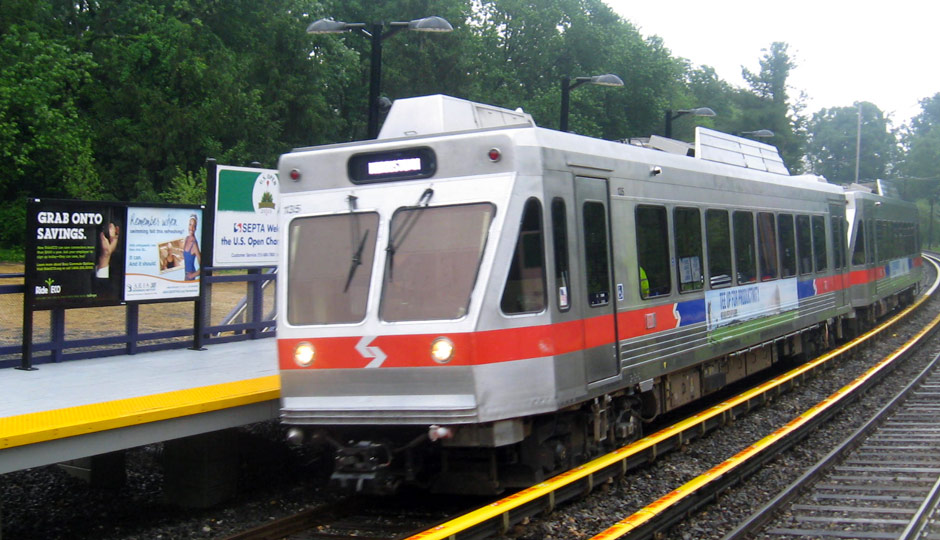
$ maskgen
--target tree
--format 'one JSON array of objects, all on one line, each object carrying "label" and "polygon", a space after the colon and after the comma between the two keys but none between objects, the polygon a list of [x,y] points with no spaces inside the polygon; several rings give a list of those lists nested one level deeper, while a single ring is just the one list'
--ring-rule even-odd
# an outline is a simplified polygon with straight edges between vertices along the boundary
[{"label": "tree", "polygon": [[17,24],[9,24],[7,32],[0,37],[0,215],[4,220],[4,227],[0,228],[0,246],[21,245],[25,228],[25,197],[72,197],[97,198],[95,156],[89,140],[90,128],[80,109],[82,94],[90,81],[89,71],[95,66],[89,55],[76,53],[58,39],[44,37],[39,33]]},{"label": "tree", "polygon": [[620,139],[650,133],[661,128],[662,110],[682,71],[682,63],[673,58],[658,38],[644,39],[634,26],[622,19],[600,0],[552,0],[545,2],[521,0],[484,0],[470,22],[479,40],[480,54],[476,63],[476,78],[470,98],[511,108],[522,107],[534,117],[539,125],[557,128],[560,116],[560,78],[614,73],[626,82],[623,88],[580,88],[571,93],[570,131],[610,139]]},{"label": "tree", "polygon": [[752,129],[768,129],[774,132],[773,144],[779,149],[785,163],[792,172],[800,172],[802,168],[802,159],[806,142],[805,121],[801,114],[805,108],[803,95],[793,99],[789,93],[790,88],[787,81],[790,73],[798,65],[788,52],[788,44],[781,42],[773,42],[760,60],[760,71],[756,74],[742,67],[742,75],[750,87],[751,93],[738,93],[738,102],[743,116],[753,122]]},{"label": "tree", "polygon": [[878,107],[868,102],[858,102],[852,106],[823,109],[815,114],[809,124],[810,139],[807,148],[807,161],[812,171],[825,177],[830,181],[845,184],[855,180],[856,146],[860,142],[858,175],[861,181],[887,178],[892,172],[892,166],[898,154],[897,139],[889,121]]},{"label": "tree", "polygon": [[905,179],[902,184],[906,186],[907,195],[911,198],[936,198],[940,192],[940,92],[933,96],[920,101],[921,111],[912,121],[902,138],[904,153],[903,159],[900,165],[901,176]]}]

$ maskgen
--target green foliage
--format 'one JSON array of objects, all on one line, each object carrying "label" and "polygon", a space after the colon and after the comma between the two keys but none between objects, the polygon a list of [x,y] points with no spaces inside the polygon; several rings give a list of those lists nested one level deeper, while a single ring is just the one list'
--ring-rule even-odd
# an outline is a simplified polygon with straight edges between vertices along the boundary
[{"label": "green foliage", "polygon": [[89,81],[89,72],[94,65],[88,54],[73,53],[67,45],[18,26],[13,26],[9,33],[0,36],[0,195],[6,200],[18,196],[84,196],[96,180],[93,152],[88,140],[89,131],[80,109],[81,93]]},{"label": "green foliage", "polygon": [[[274,166],[279,155],[294,147],[345,141],[365,137],[371,39],[359,32],[309,36],[303,30],[319,17],[370,24],[439,15],[455,26],[452,33],[397,32],[382,41],[382,94],[392,99],[439,93],[530,112],[541,127],[559,126],[561,78],[614,73],[626,82],[622,89],[582,85],[571,93],[569,125],[572,132],[614,140],[663,133],[664,111],[708,106],[719,115],[713,118],[684,117],[673,125],[675,137],[690,141],[696,124],[731,132],[771,129],[790,170],[800,171],[807,135],[802,96],[793,96],[787,81],[796,64],[785,43],[772,43],[760,60],[759,72],[743,71],[749,88],[736,88],[718,78],[713,69],[675,58],[660,37],[643,35],[600,0],[277,0],[266,1],[160,0],[65,2],[55,0],[4,0],[0,5],[0,198],[0,246],[21,246],[26,196],[139,201],[205,202],[201,170],[207,156],[226,164]],[[937,178],[935,165],[940,159],[940,94],[923,102],[924,111],[905,132],[903,175]],[[876,107],[862,137],[880,145],[871,148],[871,175],[894,172],[890,129]],[[819,171],[843,161],[831,143],[822,144],[809,161]],[[820,112],[816,140],[821,141],[842,122],[843,112]]]},{"label": "green foliage", "polygon": [[[876,105],[866,102],[860,102],[851,107],[839,107],[821,110],[815,114],[809,124],[810,140],[807,149],[807,160],[812,171],[825,177],[832,182],[847,183],[854,182],[857,144],[860,140],[858,179],[862,182],[888,178],[891,171],[891,164],[897,160],[898,142],[888,120]],[[861,124],[859,133],[859,119]]]},{"label": "green foliage", "polygon": [[21,263],[25,261],[25,254],[22,247],[10,248],[0,247],[0,261],[8,262]]},{"label": "green foliage", "polygon": [[184,204],[207,204],[206,193],[206,183],[202,180],[204,177],[190,171],[183,171],[177,167],[176,174],[172,179],[167,189],[161,193],[161,197],[164,202]]},{"label": "green foliage", "polygon": [[805,119],[802,114],[805,107],[803,95],[793,99],[789,93],[790,87],[788,83],[790,72],[798,66],[795,59],[790,56],[787,43],[773,42],[760,61],[760,70],[757,74],[742,68],[742,74],[752,92],[738,92],[737,99],[742,115],[752,125],[745,130],[769,129],[775,133],[771,143],[779,149],[785,163],[792,173],[801,172],[806,139]]}]

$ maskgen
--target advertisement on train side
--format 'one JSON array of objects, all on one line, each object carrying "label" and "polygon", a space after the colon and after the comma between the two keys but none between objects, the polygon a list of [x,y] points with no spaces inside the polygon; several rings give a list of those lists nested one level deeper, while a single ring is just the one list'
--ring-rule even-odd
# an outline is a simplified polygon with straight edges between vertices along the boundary
[{"label": "advertisement on train side", "polygon": [[35,309],[116,305],[123,301],[126,207],[118,203],[32,199],[27,203],[26,288],[26,302]]},{"label": "advertisement on train side", "polygon": [[124,300],[129,301],[148,301],[195,298],[199,295],[201,259],[199,241],[202,231],[202,210],[197,207],[177,208],[155,207],[129,207],[127,214],[127,228]]},{"label": "advertisement on train side", "polygon": [[797,309],[799,305],[798,292],[798,280],[793,278],[707,291],[705,295],[707,324],[710,331],[736,323],[758,318],[779,315]]},{"label": "advertisement on train side", "polygon": [[276,170],[217,165],[216,169],[215,186],[216,211],[214,224],[213,265],[223,267],[268,266],[278,264],[278,238],[279,183]]}]

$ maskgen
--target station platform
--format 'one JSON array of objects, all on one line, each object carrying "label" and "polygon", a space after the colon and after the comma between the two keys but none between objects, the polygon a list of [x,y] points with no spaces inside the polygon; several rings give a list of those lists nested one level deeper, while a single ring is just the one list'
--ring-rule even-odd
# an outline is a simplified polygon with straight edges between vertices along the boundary
[{"label": "station platform", "polygon": [[279,379],[277,373],[276,339],[268,338],[207,346],[206,350],[183,349],[41,365],[34,371],[7,369],[0,371],[0,474],[195,435],[277,418],[279,409]]}]

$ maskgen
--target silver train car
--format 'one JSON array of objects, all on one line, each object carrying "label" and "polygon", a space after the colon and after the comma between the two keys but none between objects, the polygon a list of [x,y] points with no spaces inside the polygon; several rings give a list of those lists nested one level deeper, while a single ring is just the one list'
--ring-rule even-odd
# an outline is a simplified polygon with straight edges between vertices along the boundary
[{"label": "silver train car", "polygon": [[915,255],[919,252],[918,215],[915,205],[881,194],[882,185],[878,181],[875,191],[861,186],[851,186],[846,194],[849,225],[850,252],[849,299],[856,317],[855,323],[862,328],[870,326],[874,321],[899,305],[910,301],[917,292],[922,260]]},{"label": "silver train car", "polygon": [[[879,227],[861,193],[853,198],[818,176],[790,176],[773,146],[698,128],[695,146],[657,137],[627,145],[537,127],[527,114],[441,95],[395,101],[378,140],[300,149],[280,157],[282,258],[278,283],[278,344],[283,420],[293,440],[328,444],[335,453],[334,480],[357,489],[388,493],[407,482],[442,491],[491,492],[532,483],[604,450],[639,437],[644,423],[781,361],[826,348],[869,303],[911,294],[921,267],[913,244],[885,259],[876,255],[862,265],[850,264],[846,243],[860,218],[867,227]],[[878,288],[877,264],[890,267],[908,261],[906,277]],[[854,274],[880,296],[849,286]]]}]

